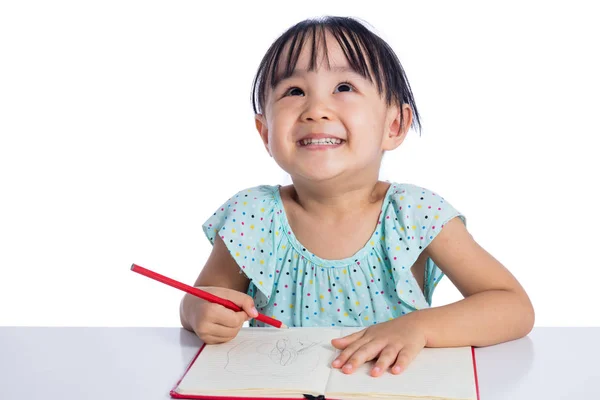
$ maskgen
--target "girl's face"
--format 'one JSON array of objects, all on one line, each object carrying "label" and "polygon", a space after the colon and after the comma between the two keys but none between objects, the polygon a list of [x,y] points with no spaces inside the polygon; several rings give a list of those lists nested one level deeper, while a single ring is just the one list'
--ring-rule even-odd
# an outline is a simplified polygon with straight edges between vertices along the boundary
[{"label": "girl's face", "polygon": [[[401,144],[412,121],[411,108],[404,104],[404,129],[400,130],[400,108],[388,106],[378,92],[376,85],[352,70],[335,38],[328,33],[327,39],[329,66],[321,50],[314,71],[307,72],[310,61],[311,43],[305,43],[292,76],[279,82],[273,90],[267,89],[264,114],[256,114],[256,125],[267,150],[281,168],[290,174],[292,178],[316,181],[378,176],[383,151],[394,149]],[[341,144],[306,144],[305,140],[312,135],[324,138],[341,139]],[[282,54],[288,51],[285,47]]]}]

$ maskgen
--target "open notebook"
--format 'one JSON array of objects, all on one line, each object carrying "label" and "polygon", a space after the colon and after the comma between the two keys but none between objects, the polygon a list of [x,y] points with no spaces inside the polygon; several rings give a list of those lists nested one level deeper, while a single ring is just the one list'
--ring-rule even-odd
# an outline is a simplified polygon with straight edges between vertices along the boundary
[{"label": "open notebook", "polygon": [[262,328],[242,328],[236,337],[228,342],[216,345],[206,345],[202,347],[180,380],[170,393],[172,398],[309,398],[323,396],[328,399],[356,399],[447,400],[478,400],[478,393],[474,353],[471,347],[445,348],[424,348],[401,375],[394,375],[389,372],[376,378],[369,375],[373,363],[367,363],[349,376],[330,366],[339,351],[331,345],[331,339],[355,332],[359,328],[292,328],[288,329]]}]

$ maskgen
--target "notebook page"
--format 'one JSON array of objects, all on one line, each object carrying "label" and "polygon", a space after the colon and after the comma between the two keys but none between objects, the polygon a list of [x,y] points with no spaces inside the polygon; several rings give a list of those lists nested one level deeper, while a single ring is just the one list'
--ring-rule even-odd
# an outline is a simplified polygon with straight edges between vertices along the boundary
[{"label": "notebook page", "polygon": [[332,328],[291,328],[287,329],[265,328],[242,328],[236,337],[229,342],[205,347],[180,383],[176,391],[180,393],[192,394],[243,393],[247,391],[258,396],[266,389],[276,389],[276,393],[292,393],[323,394],[327,383],[335,350],[331,345],[331,339],[340,336],[340,330]]},{"label": "notebook page", "polygon": [[[356,398],[369,398],[363,394],[380,394],[384,397],[412,397],[448,399],[462,399],[476,400],[477,398],[471,347],[460,347],[456,348],[424,348],[412,362],[405,371],[398,375],[394,375],[388,372],[381,376],[376,378],[370,376],[370,371],[373,366],[373,362],[367,363],[351,374],[344,374],[338,369],[332,370],[326,393],[328,397],[354,398],[351,394],[356,394]],[[344,330],[343,335],[351,333]]]}]

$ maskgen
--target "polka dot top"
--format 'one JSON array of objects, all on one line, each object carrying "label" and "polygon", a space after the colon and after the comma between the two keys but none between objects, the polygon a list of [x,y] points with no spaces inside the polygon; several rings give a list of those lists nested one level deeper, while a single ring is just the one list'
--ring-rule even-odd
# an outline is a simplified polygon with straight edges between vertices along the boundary
[{"label": "polka dot top", "polygon": [[[216,234],[220,236],[243,273],[250,279],[248,294],[252,297],[259,312],[277,319],[291,327],[332,326],[367,326],[392,319],[415,310],[430,307],[434,289],[444,274],[431,259],[427,259],[424,280],[424,291],[420,288],[410,269],[421,253],[449,220],[457,216],[466,224],[466,218],[439,195],[427,189],[410,184],[391,183],[385,195],[377,226],[368,242],[351,257],[337,260],[328,260],[311,253],[298,241],[289,225],[280,194],[280,186],[262,185],[240,191],[223,204],[202,226],[205,234],[213,245]],[[251,326],[265,326],[261,322],[251,319]]]}]

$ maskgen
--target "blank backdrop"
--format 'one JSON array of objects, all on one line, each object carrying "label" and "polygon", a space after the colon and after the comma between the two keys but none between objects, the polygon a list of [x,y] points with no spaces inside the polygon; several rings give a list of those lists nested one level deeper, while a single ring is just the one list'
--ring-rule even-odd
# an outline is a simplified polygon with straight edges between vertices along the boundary
[{"label": "blank backdrop", "polygon": [[[255,128],[250,100],[251,82],[264,52],[284,29],[305,18],[330,14],[357,17],[367,22],[395,49],[407,73],[423,123],[422,137],[412,130],[401,147],[385,157],[380,179],[417,184],[435,191],[467,216],[469,230],[480,244],[506,266],[523,284],[536,306],[536,326],[598,325],[598,228],[600,221],[598,171],[600,64],[597,48],[600,34],[596,11],[588,3],[466,2],[306,1],[298,2],[202,2],[196,1],[2,2],[0,14],[0,325],[97,326],[179,326],[178,304],[184,293],[129,271],[133,262],[192,285],[212,249],[200,226],[225,201],[240,189],[261,184],[288,184],[290,179],[265,152]],[[434,294],[434,307],[459,300],[460,294],[446,277]]]}]

